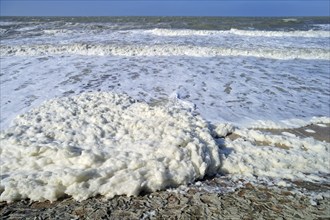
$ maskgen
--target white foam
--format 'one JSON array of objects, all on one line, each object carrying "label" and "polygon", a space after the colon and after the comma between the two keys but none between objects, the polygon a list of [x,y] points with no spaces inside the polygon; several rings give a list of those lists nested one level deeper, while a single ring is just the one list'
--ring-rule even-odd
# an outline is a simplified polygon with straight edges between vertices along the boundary
[{"label": "white foam", "polygon": [[70,54],[75,55],[102,56],[126,56],[130,57],[135,56],[151,57],[156,56],[181,56],[204,57],[227,56],[237,56],[254,57],[286,60],[295,59],[313,59],[330,60],[330,51],[326,49],[314,48],[316,49],[304,48],[291,48],[290,50],[277,48],[240,49],[233,48],[211,47],[196,46],[184,45],[186,46],[178,45],[117,45],[113,45],[109,44],[105,45],[81,44],[57,45],[27,45],[9,46],[1,45],[0,50],[2,56],[35,56],[46,55],[50,56],[55,55],[66,55]]},{"label": "white foam", "polygon": [[289,132],[281,132],[282,135],[290,137],[296,137],[296,135]]},{"label": "white foam", "polygon": [[[55,200],[66,194],[78,200],[82,200],[100,194],[108,198],[118,195],[136,195],[143,190],[153,191],[189,183],[208,174],[220,172],[228,173],[231,178],[249,178],[255,176],[259,178],[276,178],[279,186],[286,186],[282,179],[313,181],[328,181],[326,175],[329,169],[329,158],[330,144],[309,138],[300,138],[286,131],[279,135],[271,135],[254,130],[234,128],[231,124],[225,123],[211,126],[180,103],[178,105],[163,107],[152,107],[146,104],[137,102],[127,96],[110,93],[84,93],[80,95],[51,100],[39,107],[17,117],[12,126],[1,133],[1,165],[2,169],[1,192],[1,201],[10,201],[28,198],[39,201],[46,200]],[[242,137],[232,141],[228,139],[219,143],[221,147],[220,152],[213,137],[223,137],[233,132]],[[256,142],[264,143],[264,146],[256,146]],[[177,93],[184,95],[181,88]],[[314,118],[310,121],[321,121]]]},{"label": "white foam", "polygon": [[310,129],[306,129],[305,131],[309,133],[316,133],[314,130]]},{"label": "white foam", "polygon": [[48,35],[60,35],[69,34],[73,33],[73,31],[64,29],[47,29],[42,31],[44,32],[44,33]]},{"label": "white foam", "polygon": [[13,25],[22,24],[22,22],[10,21],[0,21],[0,26],[6,26]]},{"label": "white foam", "polygon": [[312,117],[309,119],[298,119],[298,118],[282,120],[278,121],[264,120],[257,120],[249,124],[247,124],[247,127],[252,128],[271,129],[284,129],[297,128],[307,126],[313,124],[324,123],[329,124],[330,122],[330,117],[323,116],[325,117]]},{"label": "white foam", "polygon": [[[185,109],[191,112],[194,112],[196,109],[196,105],[194,103],[187,101],[184,100],[184,92],[182,95],[182,92],[174,91],[173,93],[169,95],[169,102],[168,104],[169,106],[174,105],[178,106],[183,109]],[[187,93],[186,95],[188,95]]]},{"label": "white foam", "polygon": [[215,135],[215,136],[220,137],[225,137],[229,134],[231,134],[234,130],[234,126],[232,124],[228,123],[221,123],[216,125],[215,126],[213,130]]},{"label": "white foam", "polygon": [[[239,138],[233,141],[226,140],[226,147],[222,149],[223,155],[222,162],[223,166],[222,167],[223,171],[233,174],[238,174],[246,176],[253,176],[279,178],[289,179],[293,180],[302,179],[305,181],[328,181],[327,175],[329,174],[329,158],[330,144],[328,143],[317,141],[312,138],[301,138],[292,136],[274,135],[267,134],[254,130],[237,130],[234,132],[238,134],[243,138]],[[260,146],[256,146],[255,141],[266,143],[270,145]],[[281,145],[290,149],[287,149],[275,147],[275,145]]]},{"label": "white foam", "polygon": [[282,21],[287,22],[297,22],[298,20],[294,18],[285,18],[287,19],[282,19]]},{"label": "white foam", "polygon": [[155,28],[157,29],[147,30],[145,32],[153,35],[162,36],[210,36],[224,33],[224,31],[217,31],[199,30],[180,29],[163,29]]},{"label": "white foam", "polygon": [[48,101],[41,106],[17,117],[13,126],[1,133],[1,201],[11,201],[27,198],[38,201],[47,200],[54,201],[65,194],[70,195],[77,200],[83,200],[99,194],[109,198],[118,195],[137,195],[141,191],[154,191],[163,189],[170,186],[176,186],[189,183],[208,174],[216,173],[220,164],[217,147],[211,135],[207,124],[199,117],[193,116],[188,112],[174,108],[170,109],[162,107],[151,107],[143,103],[138,103],[126,96],[109,93],[85,93],[78,96],[69,97]]},{"label": "white foam", "polygon": [[34,30],[38,28],[38,26],[30,26],[28,27],[24,27],[16,29],[18,31],[23,32],[30,31]]},{"label": "white foam", "polygon": [[318,31],[314,30],[304,31],[266,31],[248,30],[244,30],[232,29],[227,31],[197,30],[184,30],[180,29],[176,30],[170,29],[152,29],[145,32],[160,36],[212,36],[235,35],[243,36],[258,37],[286,37],[284,38],[290,37],[313,38],[327,38],[330,36],[328,31],[324,31],[322,30]]},{"label": "white foam", "polygon": [[306,31],[254,31],[240,30],[232,29],[231,32],[237,35],[247,36],[258,37],[286,37],[305,38],[328,38],[330,37],[330,33],[327,31],[316,31],[312,30]]},{"label": "white foam", "polygon": [[[329,92],[328,75],[328,61],[302,60],[269,60],[246,57],[214,57],[210,58],[190,57],[124,57],[102,56],[82,56],[76,55],[60,56],[39,56],[27,57],[23,56],[1,57],[1,73],[0,126],[3,130],[15,116],[49,99],[74,93],[78,94],[84,91],[115,91],[121,93],[126,93],[136,99],[148,102],[166,102],[170,100],[181,104],[200,114],[205,119],[215,124],[229,122],[238,127],[271,128],[290,128],[330,121],[329,117],[328,96]],[[312,117],[318,115],[327,117]],[[175,95],[181,96],[176,100]],[[170,98],[173,93],[174,99]]]}]

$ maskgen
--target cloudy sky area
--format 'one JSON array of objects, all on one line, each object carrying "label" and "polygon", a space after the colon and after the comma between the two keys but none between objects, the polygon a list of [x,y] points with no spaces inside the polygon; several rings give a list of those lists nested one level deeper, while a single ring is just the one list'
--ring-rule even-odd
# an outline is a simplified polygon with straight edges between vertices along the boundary
[{"label": "cloudy sky area", "polygon": [[329,0],[236,0],[212,0],[214,1],[180,0],[175,1],[161,0],[146,1],[140,0],[124,0],[118,1],[110,0],[96,1],[88,0],[20,0],[0,0],[0,12],[1,16],[329,16],[330,6]]}]

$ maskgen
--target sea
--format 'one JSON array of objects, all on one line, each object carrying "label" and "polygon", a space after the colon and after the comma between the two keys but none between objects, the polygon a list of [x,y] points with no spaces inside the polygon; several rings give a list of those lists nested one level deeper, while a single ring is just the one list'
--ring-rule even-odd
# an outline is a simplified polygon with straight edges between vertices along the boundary
[{"label": "sea", "polygon": [[[329,182],[329,143],[318,141],[312,138],[304,139],[287,132],[277,136],[261,133],[253,129],[290,129],[318,123],[322,127],[330,123],[330,17],[107,17],[0,17],[0,24],[0,116],[2,172],[1,179],[1,201],[10,201],[28,198],[35,200],[55,200],[64,195],[71,195],[79,201],[100,194],[110,198],[116,195],[135,195],[142,191],[154,191],[191,183],[209,174],[218,173],[222,175],[275,178],[283,185],[282,178]],[[218,150],[218,138],[234,131],[244,138],[233,141],[229,140]],[[257,147],[252,144],[257,140],[267,142],[264,147]],[[291,150],[273,147],[278,143],[288,145]]]}]

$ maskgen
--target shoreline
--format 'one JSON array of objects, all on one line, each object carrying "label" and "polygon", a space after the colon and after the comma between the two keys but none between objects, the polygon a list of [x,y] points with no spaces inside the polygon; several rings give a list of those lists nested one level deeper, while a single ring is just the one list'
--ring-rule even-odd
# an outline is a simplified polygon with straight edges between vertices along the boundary
[{"label": "shoreline", "polygon": [[[287,135],[294,136],[300,138],[312,138],[318,141],[329,143],[330,143],[330,124],[326,123],[321,123],[317,124],[313,124],[297,128],[283,129],[263,129],[255,128],[257,129],[252,128],[247,130],[254,130],[259,131],[266,134],[275,135]],[[242,136],[239,135],[234,132],[230,134],[229,133],[228,138],[233,141]],[[268,144],[270,143],[256,141],[255,143],[257,146],[262,145]]]},{"label": "shoreline", "polygon": [[[19,201],[9,204],[2,202],[0,213],[3,219],[51,219],[55,218],[66,219],[175,219],[210,219],[214,218],[229,219],[292,219],[302,218],[307,219],[326,218],[330,218],[330,196],[325,196],[321,194],[330,191],[330,184],[320,184],[301,182],[292,183],[297,187],[294,191],[288,187],[268,187],[262,185],[258,186],[248,183],[241,182],[242,187],[238,188],[232,192],[224,193],[217,193],[206,190],[209,187],[214,187],[215,185],[224,184],[223,179],[217,177],[212,179],[199,182],[187,187],[181,187],[181,190],[167,190],[134,197],[121,196],[117,196],[109,200],[103,200],[102,197],[95,197],[79,202],[75,201],[71,198],[65,198],[52,203],[48,202],[32,202],[28,200]],[[312,196],[307,196],[300,192],[310,192]],[[314,195],[313,192],[319,192]]]},{"label": "shoreline", "polygon": [[325,142],[330,143],[330,124],[322,123],[318,124],[313,124],[298,128],[294,129],[260,129],[258,130],[269,132],[272,134],[277,135],[282,133],[283,132],[288,132],[297,136],[297,137],[304,138],[312,137],[316,140]]},{"label": "shoreline", "polygon": [[[303,181],[295,181],[283,180],[284,184],[273,183],[265,183],[262,178],[255,177],[255,181],[245,180],[237,178],[233,179],[229,176],[216,176],[211,178],[205,178],[188,186],[181,186],[177,188],[130,197],[123,195],[105,201],[101,196],[90,198],[81,202],[76,201],[69,197],[53,202],[35,202],[28,200],[17,201],[12,203],[1,202],[1,219],[50,219],[54,218],[69,219],[182,219],[210,219],[214,218],[229,219],[293,219],[302,218],[307,219],[330,218],[330,183],[315,183]],[[269,132],[273,134],[280,134],[284,132],[289,132],[300,137],[311,137],[329,143],[328,134],[330,123],[325,126],[311,125],[297,129],[283,129],[263,130],[263,132]],[[235,138],[235,133],[226,137],[231,139]],[[315,133],[306,132],[307,129],[315,130]]]}]

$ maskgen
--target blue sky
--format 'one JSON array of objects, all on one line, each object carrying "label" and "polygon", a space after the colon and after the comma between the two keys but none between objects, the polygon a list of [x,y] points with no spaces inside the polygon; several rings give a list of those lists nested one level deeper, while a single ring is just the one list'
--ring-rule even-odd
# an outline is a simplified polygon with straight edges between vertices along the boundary
[{"label": "blue sky", "polygon": [[329,16],[330,6],[329,0],[215,0],[211,1],[191,0],[179,0],[175,1],[163,0],[144,1],[142,0],[124,0],[118,1],[110,0],[96,1],[88,0],[4,0],[0,0],[0,15],[3,16]]}]

